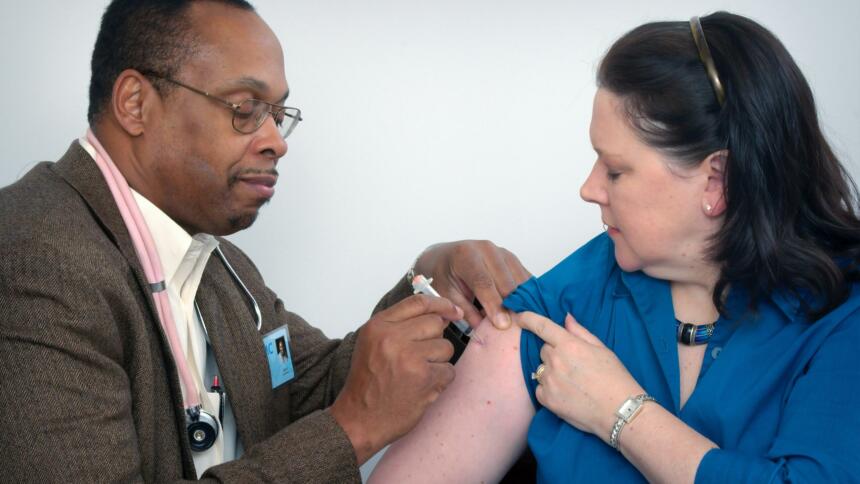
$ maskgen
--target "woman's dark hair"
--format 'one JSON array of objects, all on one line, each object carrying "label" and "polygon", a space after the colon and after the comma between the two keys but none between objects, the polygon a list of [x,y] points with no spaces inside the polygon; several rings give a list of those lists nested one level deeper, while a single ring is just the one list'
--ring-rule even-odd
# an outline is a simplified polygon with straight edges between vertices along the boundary
[{"label": "woman's dark hair", "polygon": [[799,297],[807,314],[813,321],[842,303],[849,296],[849,282],[858,280],[857,263],[860,252],[860,226],[855,185],[827,143],[820,128],[812,93],[802,73],[780,41],[768,30],[748,18],[721,11],[700,19],[725,93],[725,103],[721,107],[698,52],[688,22],[660,22],[641,25],[615,42],[599,65],[597,84],[622,98],[630,122],[642,139],[681,165],[696,166],[709,155],[725,148],[728,152],[725,171],[726,210],[724,224],[711,241],[710,258],[720,265],[721,275],[712,295],[719,312],[726,312],[721,296],[727,287],[740,285],[750,291],[751,303],[774,290],[787,290]]},{"label": "woman's dark hair", "polygon": [[[195,1],[215,1],[241,9],[253,11],[253,6],[244,0],[113,0],[107,8],[102,18],[91,61],[91,77],[89,91],[88,122],[93,125],[110,99],[114,82],[123,70],[131,68],[141,71],[155,72],[167,77],[175,76],[183,62],[193,55],[197,47],[197,40],[186,12],[189,6]],[[163,94],[169,87],[165,85],[155,85]]]}]

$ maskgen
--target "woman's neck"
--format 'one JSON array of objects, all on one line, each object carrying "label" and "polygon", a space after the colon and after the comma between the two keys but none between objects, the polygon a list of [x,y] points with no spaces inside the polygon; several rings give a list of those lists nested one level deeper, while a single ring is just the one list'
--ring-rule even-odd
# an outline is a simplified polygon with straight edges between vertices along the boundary
[{"label": "woman's neck", "polygon": [[710,268],[699,272],[697,276],[683,279],[670,281],[672,300],[676,318],[682,322],[695,323],[710,323],[718,319],[719,314],[713,300],[713,292],[720,273],[716,268]]}]

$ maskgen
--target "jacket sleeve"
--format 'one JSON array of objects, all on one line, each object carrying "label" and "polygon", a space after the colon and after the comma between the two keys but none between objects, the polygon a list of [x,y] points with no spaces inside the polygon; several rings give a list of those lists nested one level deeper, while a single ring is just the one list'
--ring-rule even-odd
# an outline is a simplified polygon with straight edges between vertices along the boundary
[{"label": "jacket sleeve", "polygon": [[324,334],[298,316],[283,309],[282,301],[276,300],[276,324],[289,323],[291,341],[297,341],[291,352],[296,376],[289,384],[289,422],[274,434],[246,450],[243,458],[210,468],[203,477],[214,477],[223,482],[349,482],[360,483],[359,468],[353,447],[347,435],[327,410],[342,388],[349,370],[351,357],[356,337],[354,333],[348,335],[342,340],[326,338]]},{"label": "jacket sleeve", "polygon": [[375,314],[390,307],[413,294],[413,289],[405,276],[400,278],[398,282],[382,297],[373,310],[372,314]]},{"label": "jacket sleeve", "polygon": [[97,481],[130,482],[143,481],[129,381],[123,363],[128,349],[122,345],[123,337],[114,321],[123,315],[115,312],[81,264],[40,247],[31,247],[27,254],[13,253],[0,259],[0,449],[4,455],[0,462],[0,475],[10,482],[92,482]]},{"label": "jacket sleeve", "polygon": [[[286,310],[281,300],[277,298],[267,289],[275,300],[276,321],[289,321],[291,340],[296,342],[296,350],[293,356],[297,378],[291,384],[291,419],[296,420],[313,412],[331,405],[344,385],[350,369],[352,354],[359,332],[348,333],[343,339],[329,339],[318,329],[312,326],[299,316]],[[385,309],[412,294],[411,286],[402,279],[376,304],[373,314]]]}]

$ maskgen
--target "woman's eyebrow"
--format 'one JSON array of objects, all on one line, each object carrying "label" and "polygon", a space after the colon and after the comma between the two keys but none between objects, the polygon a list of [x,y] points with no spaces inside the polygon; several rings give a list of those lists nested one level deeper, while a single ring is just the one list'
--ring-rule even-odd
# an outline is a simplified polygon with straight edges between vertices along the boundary
[{"label": "woman's eyebrow", "polygon": [[607,152],[596,146],[592,146],[593,149],[598,156],[603,159],[618,160],[623,160],[623,155],[616,153],[611,153]]}]

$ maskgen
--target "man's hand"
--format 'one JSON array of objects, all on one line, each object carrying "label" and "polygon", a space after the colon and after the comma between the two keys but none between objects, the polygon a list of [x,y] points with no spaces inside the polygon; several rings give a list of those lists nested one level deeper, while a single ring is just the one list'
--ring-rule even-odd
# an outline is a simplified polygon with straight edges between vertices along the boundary
[{"label": "man's hand", "polygon": [[469,240],[434,245],[425,251],[416,262],[415,273],[433,278],[433,287],[443,296],[464,310],[466,320],[474,327],[484,318],[472,302],[476,299],[483,308],[488,319],[499,329],[505,329],[511,326],[511,315],[501,305],[503,299],[521,283],[528,279],[531,275],[522,265],[516,256],[509,251],[488,241],[477,241]]},{"label": "man's hand", "polygon": [[360,329],[352,358],[350,371],[344,386],[329,411],[350,438],[360,465],[383,447],[411,430],[419,421],[425,410],[454,378],[454,368],[448,361],[453,355],[453,345],[441,336],[449,321],[463,318],[463,312],[447,299],[421,295],[412,296],[377,314]]}]

